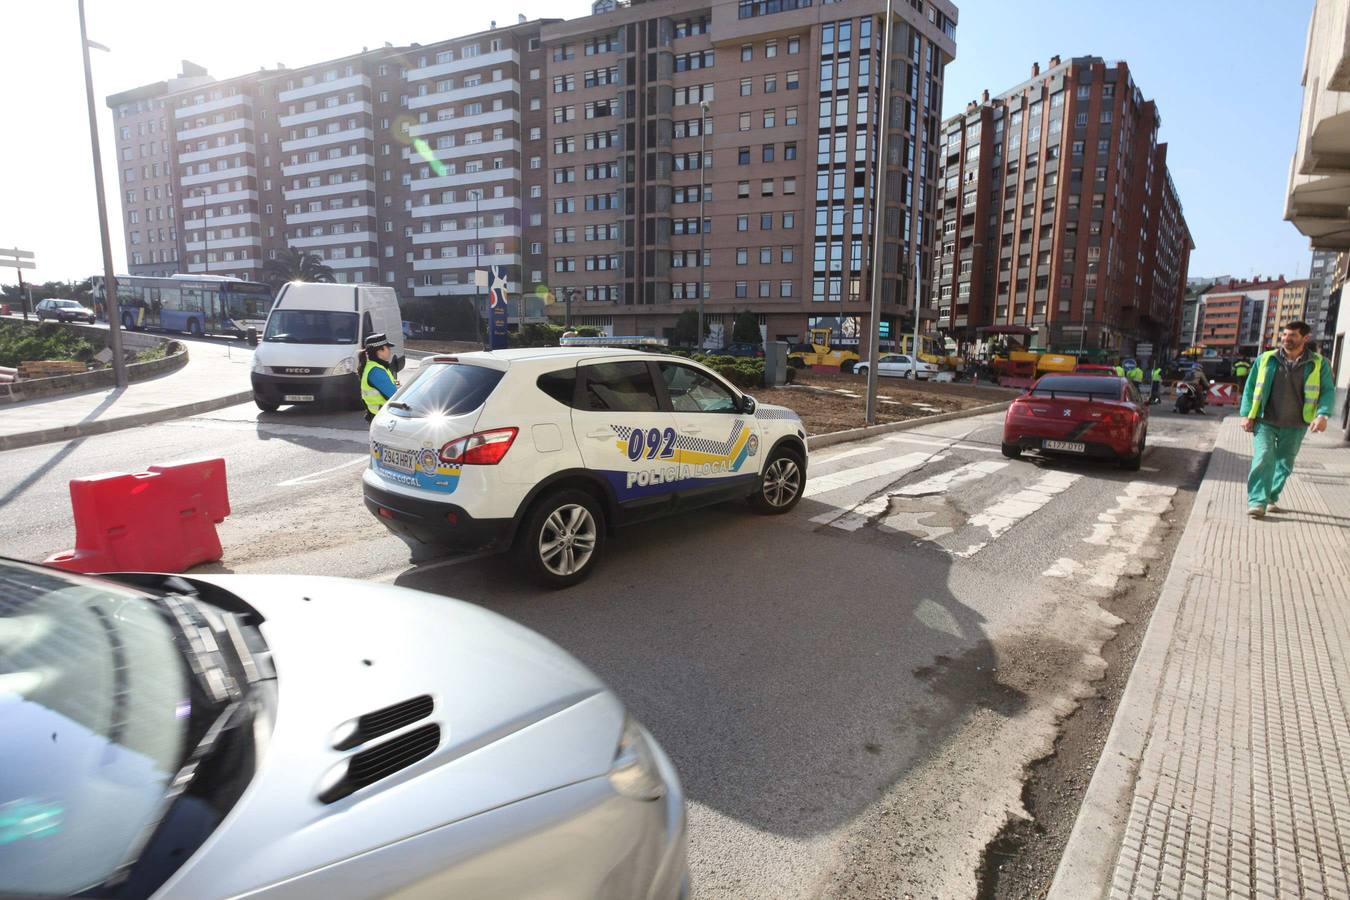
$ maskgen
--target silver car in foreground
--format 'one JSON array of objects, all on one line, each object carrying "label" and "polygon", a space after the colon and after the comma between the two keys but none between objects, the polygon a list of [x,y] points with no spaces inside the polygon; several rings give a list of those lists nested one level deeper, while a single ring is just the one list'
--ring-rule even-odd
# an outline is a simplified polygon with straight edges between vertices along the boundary
[{"label": "silver car in foreground", "polygon": [[261,894],[269,897],[676,898],[687,893],[684,801],[676,774],[662,750],[605,686],[573,658],[536,633],[470,604],[391,586],[311,577],[122,575],[95,579],[0,559],[0,895],[208,898]]}]

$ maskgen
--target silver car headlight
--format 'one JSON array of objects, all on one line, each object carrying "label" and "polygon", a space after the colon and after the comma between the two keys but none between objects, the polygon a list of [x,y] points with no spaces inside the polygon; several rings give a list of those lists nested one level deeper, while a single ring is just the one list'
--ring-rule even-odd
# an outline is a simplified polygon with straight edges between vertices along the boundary
[{"label": "silver car headlight", "polygon": [[661,776],[649,743],[638,723],[630,717],[625,717],[624,727],[609,774],[609,781],[621,795],[634,799],[650,801],[659,799],[665,795],[666,786]]},{"label": "silver car headlight", "polygon": [[329,375],[340,375],[351,374],[355,372],[356,363],[355,358],[349,357],[343,359],[329,370]]}]

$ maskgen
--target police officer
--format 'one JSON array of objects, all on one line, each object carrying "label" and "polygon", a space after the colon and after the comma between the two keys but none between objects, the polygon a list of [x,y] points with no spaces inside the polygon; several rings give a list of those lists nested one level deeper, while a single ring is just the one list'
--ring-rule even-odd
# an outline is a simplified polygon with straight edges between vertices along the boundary
[{"label": "police officer", "polygon": [[1128,371],[1127,376],[1132,383],[1137,387],[1143,383],[1144,377],[1144,371],[1136,362]]},{"label": "police officer", "polygon": [[1232,365],[1232,371],[1240,389],[1245,388],[1245,383],[1251,367],[1247,360],[1243,359],[1239,359]]},{"label": "police officer", "polygon": [[392,366],[393,345],[387,338],[385,333],[374,333],[366,338],[363,352],[359,355],[361,364],[360,395],[366,410],[366,421],[371,421],[397,389],[398,385]]},{"label": "police officer", "polygon": [[1163,376],[1163,369],[1155,363],[1150,372],[1150,404],[1157,404],[1161,402],[1161,387]]},{"label": "police officer", "polygon": [[1114,367],[1114,371],[1117,376],[1122,377],[1126,377],[1127,373],[1123,365],[1119,361]]}]

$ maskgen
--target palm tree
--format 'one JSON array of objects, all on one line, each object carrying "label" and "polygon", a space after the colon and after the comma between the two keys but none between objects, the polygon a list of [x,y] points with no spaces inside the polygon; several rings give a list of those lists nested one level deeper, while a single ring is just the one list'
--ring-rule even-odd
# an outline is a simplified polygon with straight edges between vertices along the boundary
[{"label": "palm tree", "polygon": [[335,279],[333,271],[320,257],[302,250],[290,247],[278,252],[275,258],[267,260],[264,267],[264,280],[276,291],[284,284],[291,281],[332,283]]}]

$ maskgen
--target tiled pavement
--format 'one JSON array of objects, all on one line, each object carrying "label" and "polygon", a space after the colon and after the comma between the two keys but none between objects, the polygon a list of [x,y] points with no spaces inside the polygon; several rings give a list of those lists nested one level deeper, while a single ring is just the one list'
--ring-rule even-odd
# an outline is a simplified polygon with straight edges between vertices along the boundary
[{"label": "tiled pavement", "polygon": [[1246,517],[1245,487],[1251,441],[1234,416],[1223,423],[1211,462],[1050,895],[1054,898],[1350,897],[1350,535],[1350,447],[1327,435],[1308,438],[1281,502],[1288,510],[1254,522]]}]

